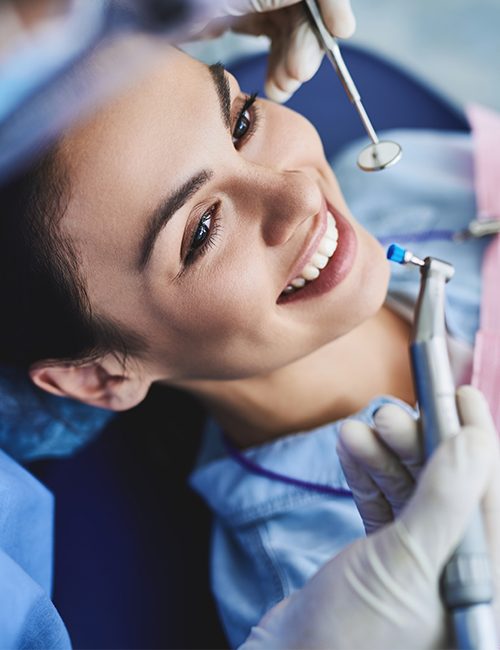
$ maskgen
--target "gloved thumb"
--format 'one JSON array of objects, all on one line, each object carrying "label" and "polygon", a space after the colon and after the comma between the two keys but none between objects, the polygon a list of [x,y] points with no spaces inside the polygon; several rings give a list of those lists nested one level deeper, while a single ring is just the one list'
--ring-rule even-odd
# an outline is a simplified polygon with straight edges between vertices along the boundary
[{"label": "gloved thumb", "polygon": [[456,393],[457,403],[460,419],[463,425],[475,426],[482,429],[495,433],[495,426],[486,399],[481,391],[469,385],[465,385],[458,388]]},{"label": "gloved thumb", "polygon": [[413,554],[429,577],[435,576],[437,570],[442,568],[460,540],[475,509],[480,506],[481,499],[488,492],[488,499],[495,501],[498,510],[500,495],[493,485],[495,473],[498,475],[500,468],[500,459],[496,434],[494,428],[465,426],[461,429],[460,433],[441,444],[428,462],[421,475],[417,489],[401,516],[402,529],[407,531]]}]

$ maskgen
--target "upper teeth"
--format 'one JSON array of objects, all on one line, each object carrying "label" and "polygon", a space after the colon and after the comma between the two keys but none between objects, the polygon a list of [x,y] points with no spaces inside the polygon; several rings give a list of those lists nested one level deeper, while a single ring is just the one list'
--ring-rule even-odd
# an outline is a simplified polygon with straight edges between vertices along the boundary
[{"label": "upper teeth", "polygon": [[283,292],[289,293],[304,286],[308,282],[312,281],[318,278],[322,269],[326,266],[336,250],[338,242],[338,232],[335,220],[332,214],[328,210],[327,215],[327,229],[320,242],[316,251],[304,267],[299,275],[292,280],[287,286]]}]

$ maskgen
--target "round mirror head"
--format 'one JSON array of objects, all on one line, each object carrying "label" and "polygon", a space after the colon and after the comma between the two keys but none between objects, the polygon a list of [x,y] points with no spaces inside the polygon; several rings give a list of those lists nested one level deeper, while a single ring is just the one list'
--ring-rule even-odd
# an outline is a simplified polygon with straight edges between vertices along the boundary
[{"label": "round mirror head", "polygon": [[361,151],[358,157],[357,163],[360,168],[365,171],[377,171],[382,170],[394,164],[400,160],[402,153],[402,149],[397,143],[390,141],[379,141],[378,143],[370,144]]}]

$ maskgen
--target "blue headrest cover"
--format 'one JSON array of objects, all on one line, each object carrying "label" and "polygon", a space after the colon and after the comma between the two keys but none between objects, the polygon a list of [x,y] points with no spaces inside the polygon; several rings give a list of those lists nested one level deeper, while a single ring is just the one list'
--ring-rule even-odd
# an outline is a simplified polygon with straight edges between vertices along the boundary
[{"label": "blue headrest cover", "polygon": [[17,460],[25,461],[54,456],[67,456],[96,436],[114,414],[109,411],[92,407],[71,399],[54,396],[36,387],[31,381],[25,371],[2,364],[0,368],[0,447]]}]

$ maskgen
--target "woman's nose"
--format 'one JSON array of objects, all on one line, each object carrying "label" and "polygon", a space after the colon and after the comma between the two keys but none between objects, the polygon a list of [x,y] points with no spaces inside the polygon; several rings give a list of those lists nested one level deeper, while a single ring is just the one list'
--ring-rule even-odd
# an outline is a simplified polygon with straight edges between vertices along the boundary
[{"label": "woman's nose", "polygon": [[290,239],[302,223],[314,216],[320,211],[324,199],[317,183],[305,171],[295,170],[271,171],[267,169],[257,181],[255,189],[259,211],[262,237],[268,246],[277,246],[284,243]]}]

